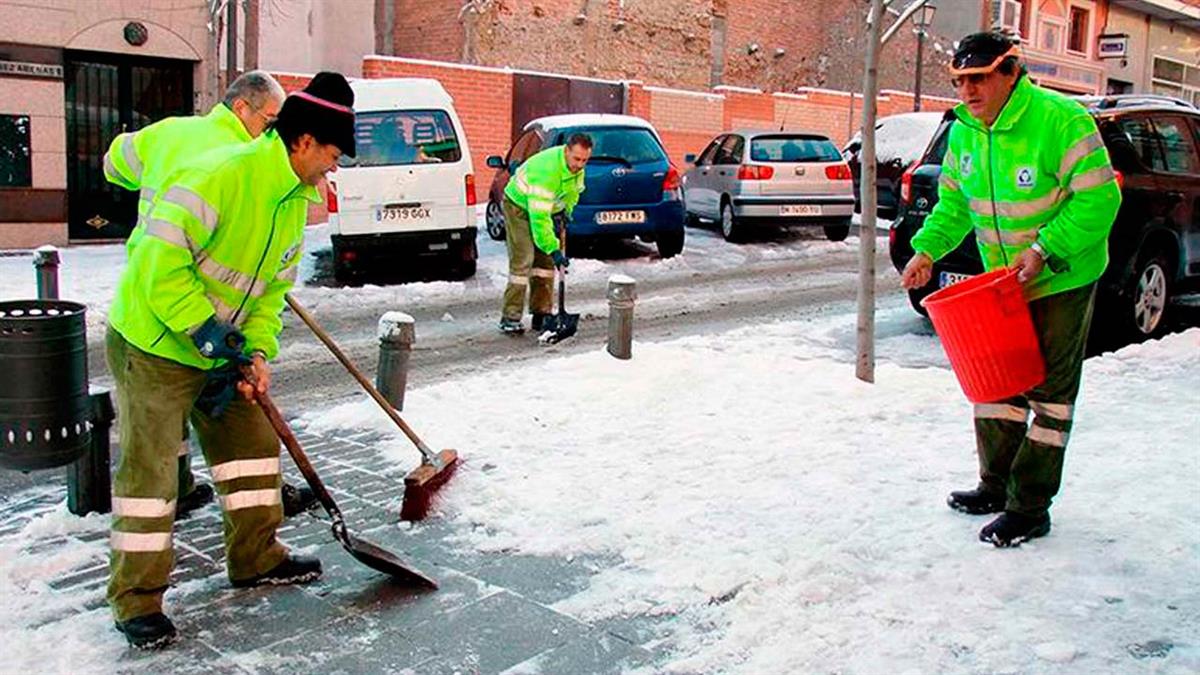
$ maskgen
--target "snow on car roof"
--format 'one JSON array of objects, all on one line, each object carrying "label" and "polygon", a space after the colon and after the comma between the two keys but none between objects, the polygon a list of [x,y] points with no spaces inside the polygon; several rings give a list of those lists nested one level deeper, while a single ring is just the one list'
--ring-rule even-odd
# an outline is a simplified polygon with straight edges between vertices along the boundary
[{"label": "snow on car roof", "polygon": [[[944,112],[917,112],[899,114],[880,118],[876,124],[876,156],[878,162],[888,162],[898,158],[906,165],[919,159],[932,138],[943,118]],[[847,143],[846,147],[861,142],[861,130]]]},{"label": "snow on car roof", "polygon": [[537,123],[546,128],[558,128],[580,126],[592,126],[613,125],[641,127],[655,131],[653,124],[642,118],[628,115],[614,114],[579,113],[548,116],[534,119],[527,123],[523,129],[528,129]]}]

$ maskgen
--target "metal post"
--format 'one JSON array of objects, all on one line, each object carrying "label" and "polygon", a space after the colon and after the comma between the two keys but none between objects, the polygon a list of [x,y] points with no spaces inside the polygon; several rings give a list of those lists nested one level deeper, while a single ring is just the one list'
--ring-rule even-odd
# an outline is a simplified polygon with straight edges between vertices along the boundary
[{"label": "metal post", "polygon": [[608,279],[607,295],[609,306],[609,318],[607,351],[616,358],[626,360],[632,358],[632,341],[634,309],[636,298],[636,281],[626,275],[614,275]]},{"label": "metal post", "polygon": [[59,293],[58,272],[60,264],[60,257],[58,249],[51,245],[45,245],[36,250],[34,256],[34,262],[37,278],[37,291],[39,299],[59,299]]},{"label": "metal post", "polygon": [[413,343],[415,342],[415,321],[413,317],[401,312],[387,312],[380,319],[378,324],[379,348],[379,358],[376,379],[376,387],[384,398],[398,411],[402,410],[406,388],[408,365]]},{"label": "metal post", "polygon": [[109,391],[103,388],[91,386],[89,390],[92,412],[92,444],[88,451],[79,459],[67,467],[67,482],[68,508],[71,513],[80,516],[93,512],[104,514],[111,511],[110,443],[109,436],[112,423],[115,418],[115,411]]},{"label": "metal post", "polygon": [[925,41],[926,33],[925,29],[922,27],[916,30],[917,34],[917,43],[916,68],[914,90],[914,105],[913,110],[918,113],[921,109],[921,93],[922,77],[923,47]]}]

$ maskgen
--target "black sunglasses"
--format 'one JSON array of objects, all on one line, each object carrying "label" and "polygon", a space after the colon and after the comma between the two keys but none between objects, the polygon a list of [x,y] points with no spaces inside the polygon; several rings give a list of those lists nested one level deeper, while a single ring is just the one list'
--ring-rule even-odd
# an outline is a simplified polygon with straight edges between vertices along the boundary
[{"label": "black sunglasses", "polygon": [[950,80],[951,87],[958,88],[964,84],[969,83],[975,85],[979,85],[989,77],[992,73],[973,73],[952,77]]}]

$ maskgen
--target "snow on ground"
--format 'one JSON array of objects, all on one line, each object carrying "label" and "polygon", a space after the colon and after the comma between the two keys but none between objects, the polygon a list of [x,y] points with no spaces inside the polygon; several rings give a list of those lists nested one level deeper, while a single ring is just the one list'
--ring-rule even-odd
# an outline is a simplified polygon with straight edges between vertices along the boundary
[{"label": "snow on ground", "polygon": [[[970,412],[934,336],[912,334],[921,322],[899,306],[882,314],[875,386],[853,379],[854,316],[751,327],[731,333],[635,346],[635,359],[622,363],[600,351],[487,372],[409,392],[404,415],[434,447],[458,447],[466,463],[446,489],[442,509],[459,526],[461,546],[483,550],[558,556],[597,555],[620,560],[557,608],[591,622],[619,616],[679,614],[662,638],[672,655],[668,673],[895,672],[1197,672],[1200,668],[1200,516],[1196,381],[1200,372],[1200,328],[1088,361],[1052,535],[1014,550],[997,550],[976,540],[985,519],[951,512],[943,503],[948,490],[973,486],[977,472]],[[394,435],[384,450],[407,467],[416,455],[371,401],[364,400],[307,416],[314,431],[363,426]]]}]

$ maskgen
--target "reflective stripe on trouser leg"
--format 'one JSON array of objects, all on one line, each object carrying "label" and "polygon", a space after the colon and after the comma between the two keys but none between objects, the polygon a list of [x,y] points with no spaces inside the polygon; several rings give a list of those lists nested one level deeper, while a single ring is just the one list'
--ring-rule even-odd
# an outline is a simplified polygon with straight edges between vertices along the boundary
[{"label": "reflective stripe on trouser leg", "polygon": [[974,405],[974,425],[976,436],[980,475],[979,489],[995,494],[1002,494],[1006,492],[1012,462],[1027,432],[1028,404],[1024,398],[1018,396],[1003,401]]},{"label": "reflective stripe on trouser leg", "polygon": [[506,225],[506,245],[509,262],[509,280],[504,293],[502,309],[502,318],[516,321],[520,321],[523,315],[530,273],[535,261],[535,248],[527,212],[506,198],[503,205]]},{"label": "reflective stripe on trouser leg", "polygon": [[536,313],[549,314],[554,312],[553,301],[555,274],[553,258],[539,249],[535,249],[533,264],[530,274],[531,293],[529,303],[531,312]]},{"label": "reflective stripe on trouser leg", "polygon": [[117,621],[162,611],[162,599],[173,564],[172,532],[177,492],[180,430],[195,398],[203,387],[204,375],[202,371],[141,352],[110,329],[106,337],[106,360],[116,382],[117,420],[121,450],[113,481],[113,507],[110,570],[107,598]]},{"label": "reflective stripe on trouser leg", "polygon": [[276,531],[283,518],[280,490],[280,444],[275,432],[259,407],[238,397],[220,417],[212,418],[194,410],[191,419],[212,474],[223,512],[227,573],[232,580],[244,579],[265,573],[280,563],[286,555],[286,548],[276,540]]},{"label": "reflective stripe on trouser leg", "polygon": [[1030,303],[1031,314],[1046,366],[1046,380],[1026,394],[1035,416],[1011,466],[1007,509],[1028,515],[1038,515],[1048,510],[1061,485],[1066,444],[1073,425],[1074,403],[1079,391],[1083,363],[1095,296],[1095,284],[1039,299]]}]

